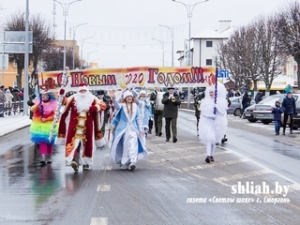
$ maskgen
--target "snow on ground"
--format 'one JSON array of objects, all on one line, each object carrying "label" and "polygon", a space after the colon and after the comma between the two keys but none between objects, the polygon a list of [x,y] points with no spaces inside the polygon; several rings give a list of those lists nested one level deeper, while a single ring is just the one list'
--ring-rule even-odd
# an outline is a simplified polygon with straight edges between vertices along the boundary
[{"label": "snow on ground", "polygon": [[[30,125],[31,123],[31,121],[27,115],[26,116],[20,115],[14,115],[16,116],[12,116],[0,117],[0,136],[10,133],[14,131],[25,127]],[[29,133],[29,130],[28,131]]]}]

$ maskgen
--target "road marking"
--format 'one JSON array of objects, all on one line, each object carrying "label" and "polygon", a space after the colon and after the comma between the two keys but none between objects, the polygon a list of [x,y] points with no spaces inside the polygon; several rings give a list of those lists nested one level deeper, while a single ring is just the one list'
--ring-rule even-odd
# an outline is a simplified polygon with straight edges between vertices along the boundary
[{"label": "road marking", "polygon": [[103,165],[102,170],[107,170],[105,171],[109,170],[112,170],[112,166],[104,166]]},{"label": "road marking", "polygon": [[90,225],[106,225],[108,224],[108,220],[107,217],[92,217],[90,221]]},{"label": "road marking", "polygon": [[[230,181],[238,179],[248,178],[249,177],[258,176],[271,173],[271,171],[269,170],[261,170],[257,171],[253,171],[245,173],[235,174],[235,175],[220,177],[212,179],[217,182],[223,182]],[[250,159],[245,160],[248,161],[250,161]]]},{"label": "road marking", "polygon": [[[161,152],[165,153],[178,151],[183,150],[183,151],[188,150],[195,150],[202,149],[205,147],[201,145],[200,146],[196,146],[185,148],[187,147],[181,146],[183,147],[173,149],[173,148],[168,150],[164,149],[157,149]],[[155,149],[155,145],[149,145],[146,147],[152,151],[158,153],[158,151],[157,150],[153,150],[151,149]]]},{"label": "road marking", "polygon": [[300,184],[292,179],[289,178],[284,175],[281,174],[275,171],[270,169],[263,165],[251,159],[250,159],[243,155],[237,152],[226,147],[219,146],[221,147],[219,148],[221,148],[228,151],[229,152],[233,153],[242,158],[249,159],[249,161],[258,166],[262,168],[266,171],[268,171],[268,172],[276,175],[282,178],[287,181],[288,181],[295,187],[300,187]]},{"label": "road marking", "polygon": [[103,191],[103,192],[106,191],[110,191],[110,185],[98,185],[97,190],[98,192]]},{"label": "road marking", "polygon": [[[166,142],[165,139],[164,139],[162,143],[159,143],[152,146],[167,145],[173,144],[172,139],[170,139],[170,142]],[[178,145],[179,144],[188,144],[197,142],[197,140],[193,141],[186,141],[174,143],[174,144]],[[151,139],[148,141],[153,141],[157,142],[157,140]]]},{"label": "road marking", "polygon": [[249,161],[249,159],[236,159],[238,160],[234,160],[219,162],[217,162],[209,164],[205,164],[201,166],[195,166],[183,168],[182,170],[187,171],[191,170],[204,169],[214,167],[230,165],[234,164],[241,163]]}]

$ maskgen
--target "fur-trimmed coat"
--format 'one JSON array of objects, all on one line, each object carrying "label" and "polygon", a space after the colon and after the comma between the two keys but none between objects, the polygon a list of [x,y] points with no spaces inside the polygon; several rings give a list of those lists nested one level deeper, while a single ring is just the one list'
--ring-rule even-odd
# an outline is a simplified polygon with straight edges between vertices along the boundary
[{"label": "fur-trimmed coat", "polygon": [[[226,99],[226,89],[223,90],[222,84],[219,84],[217,102],[215,105],[214,99],[209,94],[209,90],[215,90],[211,87],[206,89],[205,96],[201,103],[200,109],[201,111],[199,127],[199,138],[202,143],[206,144],[210,143],[213,144],[221,142],[221,141],[225,134],[228,122],[227,119],[227,107],[228,103]],[[216,115],[214,112],[214,108],[216,108]]]}]

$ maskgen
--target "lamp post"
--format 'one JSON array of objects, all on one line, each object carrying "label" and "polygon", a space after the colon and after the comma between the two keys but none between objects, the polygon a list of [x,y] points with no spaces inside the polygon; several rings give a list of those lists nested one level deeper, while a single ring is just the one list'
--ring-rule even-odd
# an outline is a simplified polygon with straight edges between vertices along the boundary
[{"label": "lamp post", "polygon": [[[205,0],[192,4],[188,4],[175,0],[171,0],[174,2],[179,3],[185,6],[185,7],[187,11],[187,16],[189,20],[189,36],[188,53],[188,58],[187,63],[188,61],[188,66],[192,66],[193,62],[192,64],[191,49],[191,20],[193,12],[193,8],[194,9],[196,5],[207,2],[210,0]],[[191,89],[192,88],[188,87],[188,101],[187,106],[189,110],[190,108],[190,100],[191,96],[190,95]]]},{"label": "lamp post", "polygon": [[83,23],[76,26],[73,26],[73,46],[72,50],[73,48],[72,53],[72,68],[74,71],[75,67],[75,56],[74,58],[75,52],[74,50],[75,46],[75,41],[76,31],[79,26],[85,25],[88,23]]},{"label": "lamp post", "polygon": [[157,41],[160,42],[161,46],[162,44],[162,65],[164,68],[164,60],[165,62],[164,57],[164,41],[158,39],[152,38],[152,39]]},{"label": "lamp post", "polygon": [[89,39],[93,38],[93,36],[89,37],[88,37],[81,40],[81,59],[80,68],[82,71],[82,66],[83,62],[82,64],[83,60],[83,46],[85,41]]},{"label": "lamp post", "polygon": [[162,25],[158,25],[166,28],[171,32],[172,40],[172,58],[171,56],[172,67],[174,67],[174,28],[168,26]]},{"label": "lamp post", "polygon": [[71,5],[76,2],[83,1],[81,0],[76,0],[69,3],[62,3],[56,0],[52,0],[55,2],[56,2],[61,5],[62,9],[63,9],[64,21],[64,47],[63,66],[64,74],[66,70],[66,18],[68,14],[68,12],[70,5]]},{"label": "lamp post", "polygon": [[89,59],[90,54],[97,52],[97,50],[90,52],[87,54],[87,68],[89,68],[89,63],[88,65]]},{"label": "lamp post", "polygon": [[[24,81],[23,106],[23,115],[28,115],[28,107],[27,102],[29,90],[28,92],[28,74],[29,56],[29,0],[26,0],[25,24],[25,42],[24,61]],[[3,53],[4,55],[4,52]]]}]

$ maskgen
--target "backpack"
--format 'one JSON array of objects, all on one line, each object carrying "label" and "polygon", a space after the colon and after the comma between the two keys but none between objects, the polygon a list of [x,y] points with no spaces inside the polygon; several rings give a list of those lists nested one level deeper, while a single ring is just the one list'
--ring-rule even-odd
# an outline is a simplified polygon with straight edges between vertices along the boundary
[{"label": "backpack", "polygon": [[154,109],[157,110],[163,110],[164,106],[162,103],[163,96],[164,92],[157,92],[156,99],[154,105]]}]

